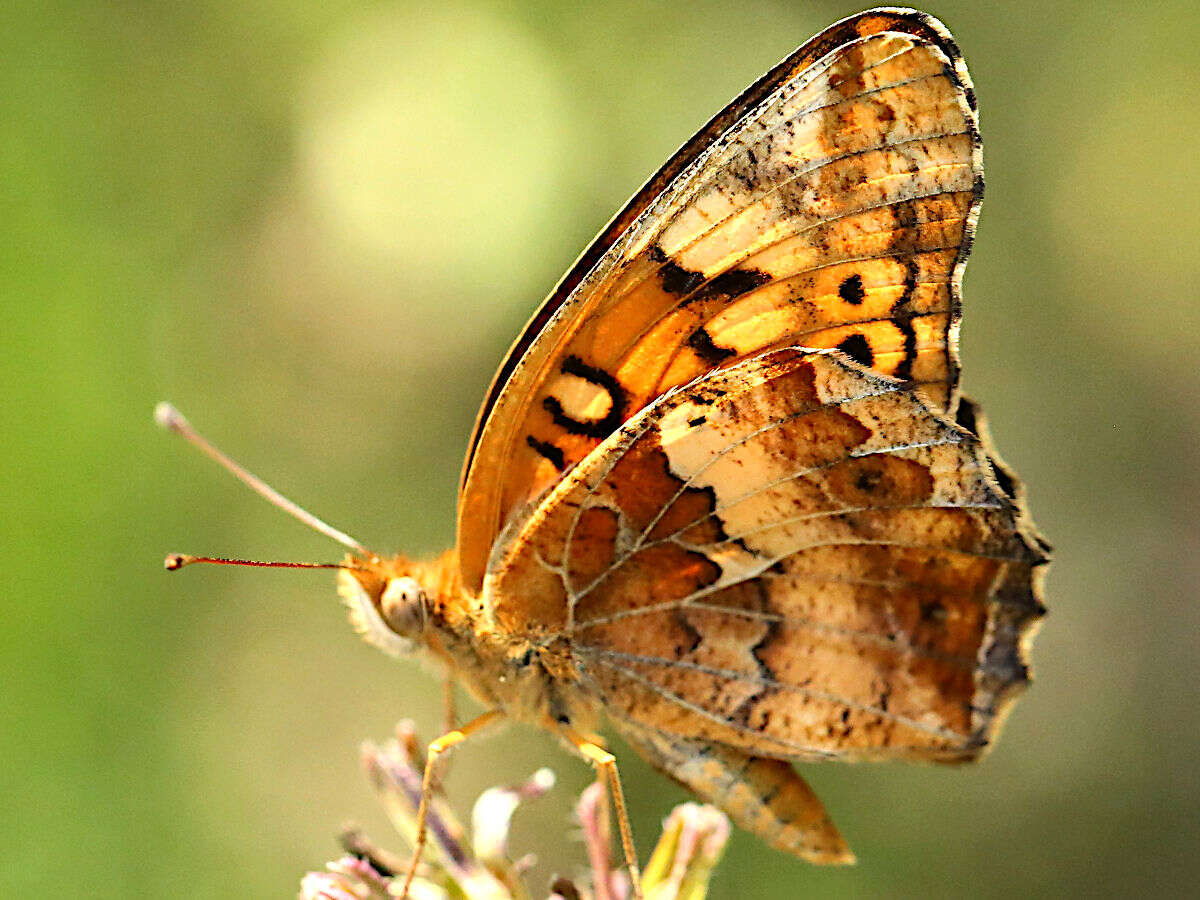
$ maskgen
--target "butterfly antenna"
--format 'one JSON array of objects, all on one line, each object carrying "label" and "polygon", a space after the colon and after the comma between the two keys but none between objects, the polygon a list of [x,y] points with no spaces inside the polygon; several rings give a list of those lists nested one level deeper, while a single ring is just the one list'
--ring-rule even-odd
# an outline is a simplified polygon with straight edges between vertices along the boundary
[{"label": "butterfly antenna", "polygon": [[[183,437],[268,501],[310,527],[368,558],[376,558],[374,554],[352,537],[322,521],[287,498],[233,460],[197,432],[186,418],[171,403],[161,402],[155,408],[154,419],[159,426]],[[347,568],[338,564],[270,563],[191,556],[175,554],[167,557],[165,564],[170,571],[195,562],[210,562],[227,564],[272,567],[313,568]]]},{"label": "butterfly antenna", "polygon": [[164,568],[169,571],[175,571],[185,566],[197,563],[255,567],[313,569],[340,569],[369,572],[366,568],[349,564],[337,563],[323,563],[260,561],[232,558],[212,557],[173,553],[166,556],[164,560]]}]

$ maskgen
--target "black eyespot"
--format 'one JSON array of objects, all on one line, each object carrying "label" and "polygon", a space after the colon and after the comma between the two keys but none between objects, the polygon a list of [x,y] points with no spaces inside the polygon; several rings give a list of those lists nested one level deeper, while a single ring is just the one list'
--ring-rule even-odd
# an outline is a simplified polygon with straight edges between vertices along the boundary
[{"label": "black eyespot", "polygon": [[873,364],[873,352],[869,341],[861,334],[855,333],[846,338],[837,345],[837,349],[845,353],[862,366],[870,368]]},{"label": "black eyespot", "polygon": [[861,305],[865,298],[865,293],[861,275],[857,274],[853,274],[842,281],[838,288],[838,292],[841,299],[847,303],[854,305]]}]

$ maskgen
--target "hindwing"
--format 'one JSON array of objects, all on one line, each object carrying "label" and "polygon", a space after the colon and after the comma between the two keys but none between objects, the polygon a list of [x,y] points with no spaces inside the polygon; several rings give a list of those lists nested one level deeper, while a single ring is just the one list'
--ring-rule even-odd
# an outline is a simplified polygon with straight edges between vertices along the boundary
[{"label": "hindwing", "polygon": [[504,542],[483,595],[499,630],[536,639],[567,638],[580,682],[616,719],[661,732],[780,757],[881,757],[969,758],[985,747],[1009,697],[1027,681],[1024,642],[1043,610],[1038,595],[1044,549],[981,439],[954,422],[901,382],[875,374],[839,352],[785,348],[721,369],[661,397],[619,429],[575,467]]}]

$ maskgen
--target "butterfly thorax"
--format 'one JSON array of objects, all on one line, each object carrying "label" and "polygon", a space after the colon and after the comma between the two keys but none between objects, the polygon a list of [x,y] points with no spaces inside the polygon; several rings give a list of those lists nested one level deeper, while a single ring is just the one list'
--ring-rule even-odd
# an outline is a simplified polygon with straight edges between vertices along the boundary
[{"label": "butterfly thorax", "polygon": [[388,559],[350,559],[353,570],[343,570],[339,578],[339,592],[347,604],[354,627],[368,642],[393,655],[418,654],[449,673],[483,705],[502,708],[510,718],[543,725],[549,721],[570,722],[583,730],[594,731],[595,709],[574,688],[569,646],[565,640],[537,642],[496,629],[483,601],[470,596],[463,590],[456,553],[452,549],[429,561],[415,562],[401,556]]}]

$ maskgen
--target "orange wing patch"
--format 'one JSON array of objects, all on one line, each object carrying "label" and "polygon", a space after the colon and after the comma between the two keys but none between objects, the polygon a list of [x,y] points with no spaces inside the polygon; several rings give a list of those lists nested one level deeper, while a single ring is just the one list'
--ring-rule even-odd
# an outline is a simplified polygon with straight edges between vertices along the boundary
[{"label": "orange wing patch", "polygon": [[1021,643],[1042,610],[1034,589],[1044,555],[1018,507],[1002,488],[980,439],[937,414],[895,381],[874,376],[845,357],[791,348],[766,354],[721,370],[659,400],[615,434],[569,474],[507,543],[484,592],[499,625],[568,638],[580,679],[614,717],[635,727],[773,756],[862,758],[903,755],[948,759],[970,757],[985,747],[1006,698],[1027,679]]},{"label": "orange wing patch", "polygon": [[486,407],[468,462],[459,513],[459,546],[466,589],[478,592],[492,545],[502,530],[625,422],[664,393],[712,370],[781,346],[837,347],[867,368],[914,383],[930,405],[952,411],[955,402],[958,287],[982,188],[979,144],[969,84],[949,37],[903,16],[880,13],[845,25],[798,52],[732,107],[740,117],[705,130],[680,153],[689,163],[680,167],[626,227],[566,295],[557,291],[530,327],[537,339],[520,341]]}]

